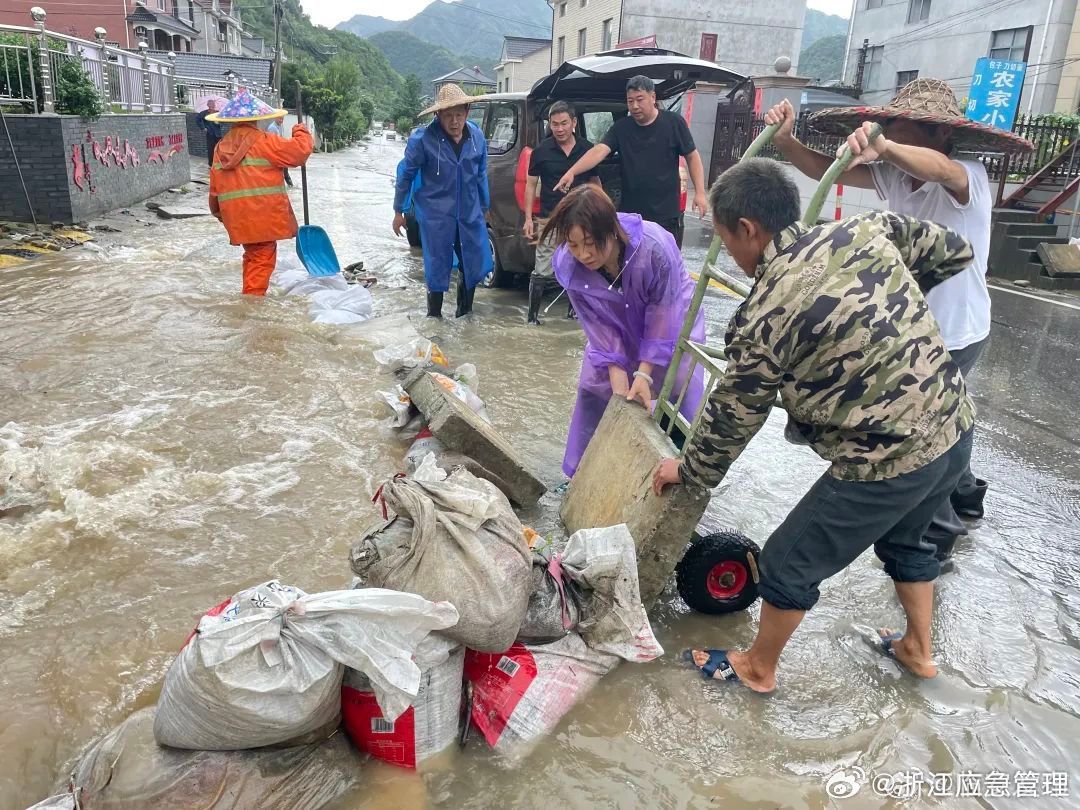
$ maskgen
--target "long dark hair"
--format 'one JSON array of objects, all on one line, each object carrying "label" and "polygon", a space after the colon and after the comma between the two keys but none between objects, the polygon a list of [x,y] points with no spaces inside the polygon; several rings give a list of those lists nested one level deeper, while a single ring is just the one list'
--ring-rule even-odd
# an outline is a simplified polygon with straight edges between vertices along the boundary
[{"label": "long dark hair", "polygon": [[614,237],[626,245],[630,240],[617,218],[615,206],[604,191],[592,184],[583,184],[569,192],[559,203],[550,216],[539,238],[541,242],[547,240],[553,233],[555,244],[562,244],[567,241],[569,232],[576,225],[592,237],[594,241],[605,245]]}]

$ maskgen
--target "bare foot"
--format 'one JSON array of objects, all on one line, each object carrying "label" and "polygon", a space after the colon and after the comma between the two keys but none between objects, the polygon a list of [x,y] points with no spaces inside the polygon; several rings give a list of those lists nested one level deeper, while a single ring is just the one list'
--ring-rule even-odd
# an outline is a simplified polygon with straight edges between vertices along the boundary
[{"label": "bare foot", "polygon": [[[775,672],[769,673],[762,673],[755,671],[745,652],[731,650],[726,653],[729,662],[742,683],[752,690],[761,693],[769,693],[775,690],[776,686]],[[695,665],[699,667],[705,666],[709,660],[709,654],[702,650],[694,649],[692,655]],[[722,674],[718,671],[713,674],[714,679],[723,680]]]},{"label": "bare foot", "polygon": [[[938,673],[937,667],[931,659],[922,656],[913,649],[905,637],[891,641],[888,650],[893,657],[914,675],[921,678],[927,679],[935,677]],[[883,642],[896,632],[888,628],[883,628],[878,631]]]}]

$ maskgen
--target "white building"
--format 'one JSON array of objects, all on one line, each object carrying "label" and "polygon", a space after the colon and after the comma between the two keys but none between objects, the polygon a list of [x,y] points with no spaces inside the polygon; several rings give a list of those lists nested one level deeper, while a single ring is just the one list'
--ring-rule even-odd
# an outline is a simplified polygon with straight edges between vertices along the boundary
[{"label": "white building", "polygon": [[196,24],[200,31],[194,50],[199,53],[222,55],[243,55],[241,14],[239,5],[230,0],[194,0]]},{"label": "white building", "polygon": [[574,57],[609,50],[619,45],[653,46],[716,62],[727,68],[748,75],[770,73],[776,57],[789,56],[796,71],[800,51],[806,4],[804,0],[647,0],[550,0],[553,10],[551,69]]},{"label": "white building", "polygon": [[848,83],[855,84],[864,40],[866,44],[862,82],[862,100],[873,105],[889,101],[900,87],[917,77],[947,80],[960,100],[967,96],[975,63],[982,56],[1008,61],[1026,61],[1029,65],[1020,104],[1020,112],[1046,112],[1055,109],[1070,36],[1077,10],[1077,0],[857,0],[850,26],[844,77]]},{"label": "white building", "polygon": [[500,61],[495,70],[496,92],[527,92],[534,83],[550,73],[551,50],[551,40],[541,39],[505,36]]}]

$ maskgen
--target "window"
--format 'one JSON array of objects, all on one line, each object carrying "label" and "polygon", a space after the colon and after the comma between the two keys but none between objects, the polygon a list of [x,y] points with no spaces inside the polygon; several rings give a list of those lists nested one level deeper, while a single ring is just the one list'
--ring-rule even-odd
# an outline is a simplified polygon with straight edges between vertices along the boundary
[{"label": "window", "polygon": [[566,12],[566,8],[567,2],[562,2],[559,7],[559,17],[565,17]]},{"label": "window", "polygon": [[909,8],[907,20],[908,24],[924,22],[928,20],[930,11],[931,0],[909,0]]},{"label": "window", "polygon": [[595,144],[600,143],[614,122],[614,116],[612,112],[608,111],[597,111],[591,112],[579,113],[579,119],[583,119],[586,139]]},{"label": "window", "polygon": [[919,70],[909,70],[905,71],[899,71],[896,75],[896,90],[898,91],[911,82],[918,78]]},{"label": "window", "polygon": [[509,151],[515,144],[517,131],[517,105],[510,103],[496,103],[491,105],[491,112],[487,119],[487,125],[485,131],[489,153],[494,154],[503,154]]},{"label": "window", "polygon": [[988,55],[990,59],[1009,61],[1025,61],[1032,30],[1031,26],[1022,28],[993,31]]},{"label": "window", "polygon": [[469,108],[468,120],[484,131],[484,120],[488,107],[486,102],[471,104]]},{"label": "window", "polygon": [[883,4],[883,0],[867,0],[866,5],[866,9],[869,10],[879,8],[881,8]]},{"label": "window", "polygon": [[587,29],[582,28],[578,32],[578,56],[583,56],[586,52],[586,45]]},{"label": "window", "polygon": [[557,65],[561,65],[565,60],[565,37],[558,37],[557,60]]},{"label": "window", "polygon": [[701,60],[715,62],[718,35],[703,33],[701,36],[699,56]]},{"label": "window", "polygon": [[610,18],[603,21],[602,26],[602,39],[601,50],[607,51],[611,49],[613,44],[612,37],[612,25],[613,19]]},{"label": "window", "polygon": [[863,81],[863,92],[873,92],[886,89],[887,85],[882,85],[882,65],[884,46],[874,46],[867,49]]}]

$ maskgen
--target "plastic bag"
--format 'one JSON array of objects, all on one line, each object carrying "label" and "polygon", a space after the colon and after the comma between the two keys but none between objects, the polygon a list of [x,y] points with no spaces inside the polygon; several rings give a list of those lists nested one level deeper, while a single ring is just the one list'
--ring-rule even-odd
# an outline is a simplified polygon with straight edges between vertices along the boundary
[{"label": "plastic bag", "polygon": [[408,707],[419,686],[420,671],[411,658],[417,646],[432,630],[444,629],[456,623],[458,613],[450,602],[435,604],[413,594],[378,589],[333,591],[309,595],[298,589],[272,581],[238,593],[217,615],[204,615],[195,633],[168,670],[158,705],[154,734],[160,744],[181,748],[208,750],[231,750],[286,743],[332,723],[339,714],[343,664],[364,672],[370,679],[386,717],[395,718]]},{"label": "plastic bag", "polygon": [[262,749],[250,751],[189,751],[159,746],[154,739],[155,709],[149,708],[134,713],[129,719],[100,739],[81,757],[72,774],[68,791],[34,806],[39,810],[75,809],[75,795],[82,810],[189,810],[214,807],[255,808],[262,810],[315,810],[349,795],[359,788],[363,757],[351,747],[344,734],[336,733],[319,743],[300,747]]},{"label": "plastic bag", "polygon": [[297,268],[282,268],[279,261],[279,265],[271,277],[271,283],[275,286],[279,287],[286,293],[295,286],[309,278],[307,271],[301,266]]},{"label": "plastic bag", "polygon": [[434,634],[420,644],[415,661],[422,670],[420,687],[412,706],[395,720],[386,719],[379,708],[368,678],[353,670],[346,669],[342,690],[342,710],[344,727],[356,747],[378,759],[407,768],[415,768],[418,764],[453,745],[458,739],[461,721],[462,686],[465,649],[454,642]]},{"label": "plastic bag", "polygon": [[433,454],[437,458],[444,452],[445,448],[442,442],[434,436],[425,424],[413,441],[405,457],[405,469],[409,474],[413,474],[426,457]]},{"label": "plastic bag", "polygon": [[438,346],[425,338],[418,338],[409,342],[386,347],[373,352],[374,357],[384,371],[392,372],[420,367],[427,367],[433,364],[448,367],[449,362]]},{"label": "plastic bag", "polygon": [[554,643],[536,646],[517,643],[504,653],[484,653],[468,650],[465,659],[465,678],[474,688],[471,721],[493,748],[502,755],[515,759],[525,755],[542,739],[552,731],[563,716],[609,672],[618,664],[618,658],[591,650],[577,634],[572,633]]},{"label": "plastic bag", "polygon": [[394,427],[401,428],[405,427],[409,422],[412,405],[411,399],[400,385],[395,387],[395,391],[382,391],[378,394],[389,406],[392,414]]},{"label": "plastic bag", "polygon": [[361,286],[350,286],[342,291],[334,289],[317,291],[311,294],[310,299],[309,310],[312,315],[326,311],[342,311],[370,318],[372,314],[373,302],[371,293],[365,288]]},{"label": "plastic bag", "polygon": [[312,319],[312,323],[332,325],[345,325],[362,323],[369,319],[369,316],[358,314],[344,310],[322,310],[313,314]]},{"label": "plastic bag", "polygon": [[310,276],[294,284],[285,290],[286,295],[293,296],[303,296],[326,290],[349,290],[349,285],[340,274],[326,276]]},{"label": "plastic bag", "polygon": [[482,419],[490,424],[490,419],[487,413],[485,404],[475,392],[463,383],[439,373],[432,373],[431,376],[440,386],[460,400]]},{"label": "plastic bag", "polygon": [[[391,479],[380,488],[380,502],[399,517],[376,526],[353,545],[350,555],[351,568],[367,585],[392,588],[418,594],[437,601],[452,601],[461,617],[456,625],[442,633],[472,649],[502,652],[514,642],[528,605],[532,555],[524,539],[522,527],[505,496],[492,484],[458,468],[444,481],[424,481],[407,478]],[[392,540],[379,536],[392,530]]]},{"label": "plastic bag", "polygon": [[532,569],[532,590],[525,618],[519,630],[518,641],[529,644],[545,644],[558,640],[577,628],[585,612],[589,595],[564,571],[557,555],[551,559],[535,553]]}]

